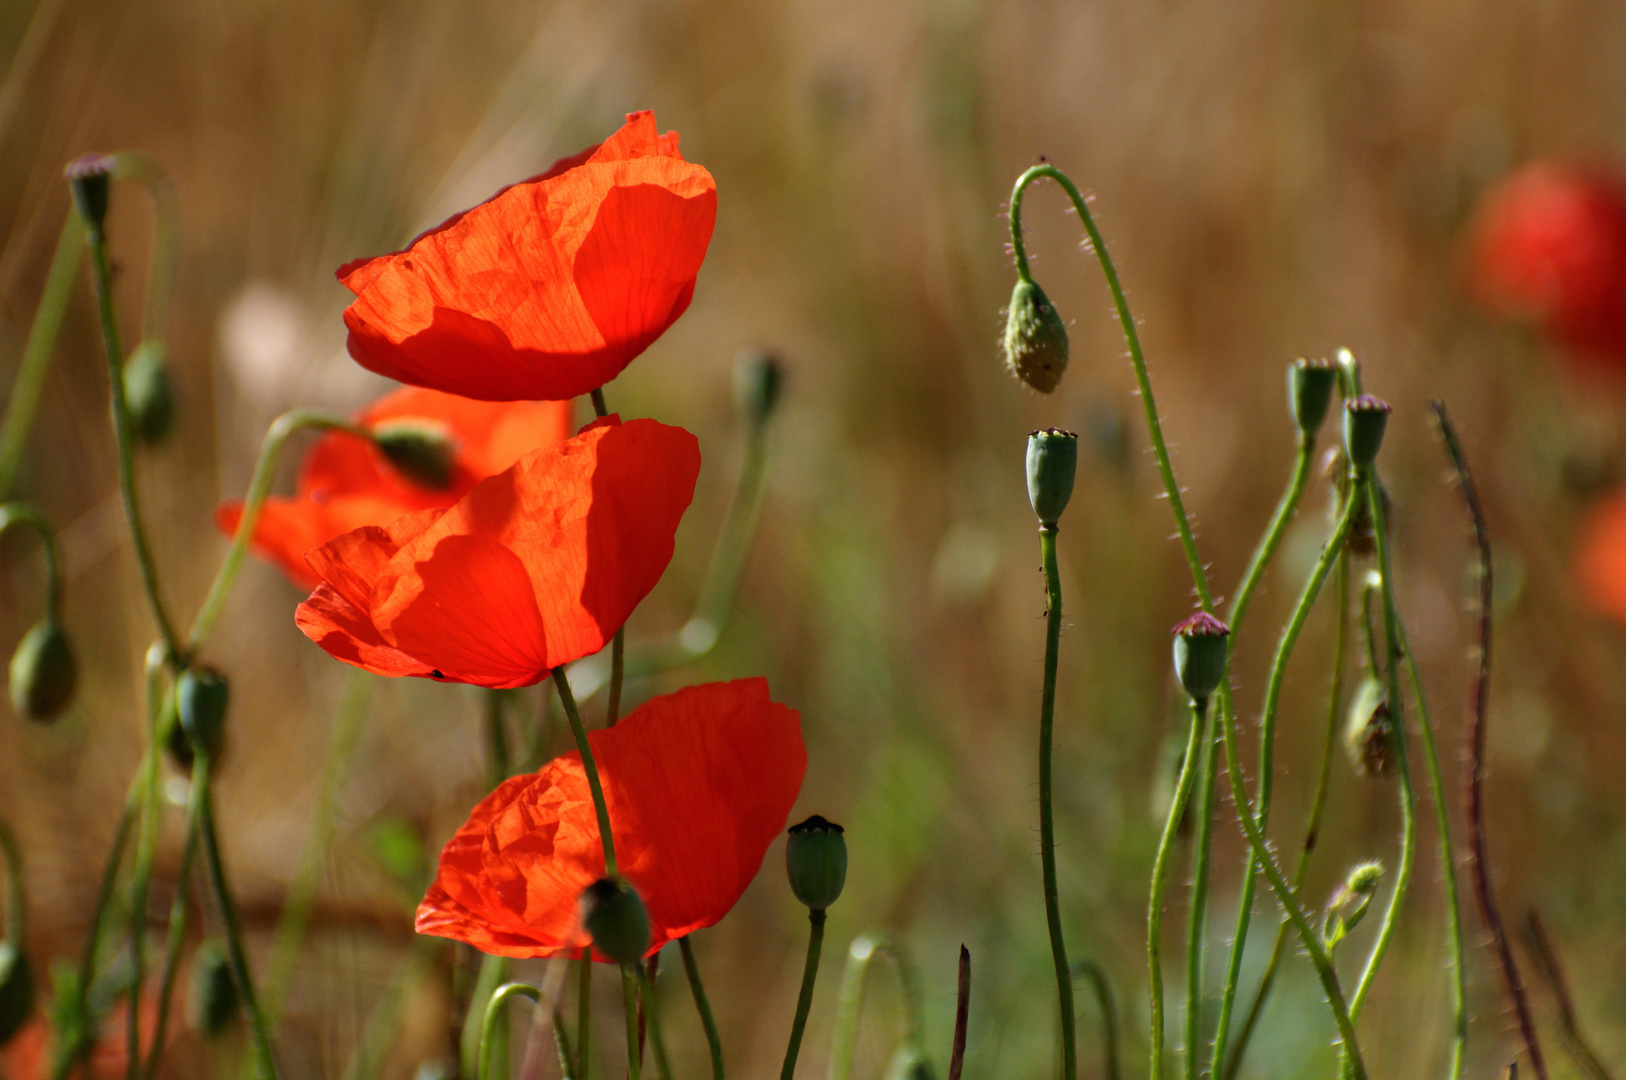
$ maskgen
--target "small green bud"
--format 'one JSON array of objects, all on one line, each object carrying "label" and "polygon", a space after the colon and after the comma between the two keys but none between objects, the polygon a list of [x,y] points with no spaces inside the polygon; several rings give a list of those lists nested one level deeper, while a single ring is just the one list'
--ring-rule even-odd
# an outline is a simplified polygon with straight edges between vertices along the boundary
[{"label": "small green bud", "polygon": [[1206,701],[1220,685],[1226,665],[1229,629],[1223,622],[1205,612],[1198,612],[1172,628],[1175,671],[1182,686],[1195,701]]},{"label": "small green bud", "polygon": [[96,232],[102,228],[108,207],[110,182],[116,163],[112,155],[91,153],[78,156],[66,166],[64,173],[71,189],[74,205],[89,230]]},{"label": "small green bud", "polygon": [[746,352],[735,362],[733,388],[735,406],[739,414],[755,427],[765,423],[775,410],[783,389],[783,368],[777,358],[767,352]]},{"label": "small green bud", "polygon": [[581,895],[580,904],[583,924],[598,951],[621,965],[637,964],[649,946],[650,926],[644,905],[634,889],[618,878],[602,878],[587,887]]},{"label": "small green bud", "polygon": [[6,1045],[25,1025],[32,1014],[35,1002],[35,984],[27,957],[11,941],[0,941],[0,1046]]},{"label": "small green bud", "polygon": [[388,461],[411,482],[436,490],[445,490],[451,486],[455,461],[456,445],[445,429],[434,422],[409,418],[380,423],[371,430],[376,444]]},{"label": "small green bud", "polygon": [[1289,405],[1294,422],[1305,441],[1313,439],[1321,427],[1329,408],[1338,377],[1337,369],[1324,360],[1308,360],[1300,359],[1288,367]]},{"label": "small green bud", "polygon": [[1346,749],[1352,764],[1360,774],[1376,777],[1390,776],[1395,772],[1394,745],[1395,732],[1386,690],[1381,681],[1369,674],[1362,682],[1349,707],[1344,737]]},{"label": "small green bud", "polygon": [[1077,435],[1055,427],[1029,433],[1026,455],[1027,486],[1031,504],[1042,525],[1055,525],[1067,506],[1073,491],[1078,455],[1078,440]]},{"label": "small green bud", "polygon": [[188,1021],[194,1030],[207,1037],[214,1038],[224,1031],[238,1012],[240,1001],[228,954],[218,940],[210,939],[200,944],[193,954],[190,975],[190,990],[187,1006]]},{"label": "small green bud", "polygon": [[1374,893],[1385,872],[1381,862],[1369,861],[1357,865],[1351,869],[1345,881],[1333,895],[1329,902],[1323,922],[1323,939],[1329,949],[1333,948],[1358,926],[1367,912]]},{"label": "small green bud", "polygon": [[1368,394],[1347,401],[1344,406],[1343,429],[1346,456],[1357,475],[1369,470],[1376,458],[1382,443],[1388,418],[1392,407],[1380,399]]},{"label": "small green bud", "polygon": [[11,659],[9,673],[9,690],[14,709],[20,715],[39,722],[48,722],[62,713],[74,698],[77,680],[77,665],[72,648],[59,623],[48,617],[31,628],[18,645]]},{"label": "small green bud", "polygon": [[177,683],[176,694],[180,729],[184,732],[194,754],[203,753],[213,760],[218,758],[223,739],[229,698],[229,683],[225,676],[211,668],[192,667],[184,671]]},{"label": "small green bud", "polygon": [[1037,284],[1028,280],[1018,280],[1012,294],[1003,342],[1005,361],[1009,370],[1026,384],[1043,393],[1051,393],[1060,382],[1069,361],[1069,342],[1065,326],[1052,303]]},{"label": "small green bud", "polygon": [[820,911],[826,909],[838,899],[843,889],[847,867],[847,851],[842,827],[816,814],[789,829],[786,850],[787,871],[791,887],[798,900],[811,910]]},{"label": "small green bud", "polygon": [[126,406],[134,431],[141,440],[149,444],[161,441],[173,427],[175,410],[172,390],[166,367],[164,346],[158,341],[149,339],[140,343],[124,365],[123,377]]}]

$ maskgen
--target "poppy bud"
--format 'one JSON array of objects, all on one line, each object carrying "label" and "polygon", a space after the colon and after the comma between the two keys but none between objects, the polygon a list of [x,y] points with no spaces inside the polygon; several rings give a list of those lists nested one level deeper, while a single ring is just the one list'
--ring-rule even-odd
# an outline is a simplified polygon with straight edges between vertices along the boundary
[{"label": "poppy bud", "polygon": [[26,956],[11,941],[0,941],[0,1047],[10,1041],[28,1021],[32,1013],[35,999],[35,987],[31,969]]},{"label": "poppy bud", "polygon": [[172,390],[166,367],[164,346],[156,340],[147,340],[140,343],[123,366],[123,378],[126,408],[136,434],[143,442],[154,443],[161,441],[172,428],[174,419],[174,403]]},{"label": "poppy bud", "polygon": [[650,925],[644,905],[634,889],[618,878],[600,878],[581,892],[580,903],[582,922],[597,949],[616,962],[625,965],[638,964],[648,947],[650,939]]},{"label": "poppy bud", "polygon": [[1012,294],[1003,344],[1006,364],[1010,371],[1028,385],[1043,393],[1051,393],[1059,383],[1069,360],[1069,343],[1065,326],[1043,290],[1031,280],[1018,280]]},{"label": "poppy bud", "polygon": [[760,426],[770,417],[777,405],[783,387],[783,370],[779,361],[771,354],[764,352],[747,352],[737,360],[734,371],[734,400],[737,411],[753,426]]},{"label": "poppy bud", "polygon": [[1205,612],[1198,612],[1173,628],[1173,652],[1176,674],[1183,688],[1195,701],[1206,701],[1220,685],[1226,664],[1229,629],[1223,622]]},{"label": "poppy bud", "polygon": [[1328,949],[1334,947],[1358,926],[1369,908],[1371,900],[1384,873],[1382,863],[1370,860],[1352,868],[1345,880],[1330,900],[1324,922],[1323,937]]},{"label": "poppy bud", "polygon": [[789,829],[786,850],[787,871],[791,887],[798,900],[811,910],[820,911],[826,909],[838,899],[843,889],[847,867],[847,851],[842,827],[816,814]]},{"label": "poppy bud", "polygon": [[110,179],[115,166],[115,159],[110,155],[91,153],[76,158],[65,167],[64,174],[69,183],[75,207],[89,230],[99,232],[105,220],[109,199]]},{"label": "poppy bud", "polygon": [[1337,369],[1325,360],[1305,360],[1301,359],[1289,366],[1288,373],[1289,403],[1292,416],[1302,438],[1307,441],[1314,439],[1325,418],[1337,381]]},{"label": "poppy bud", "polygon": [[450,488],[456,447],[444,429],[437,425],[424,421],[407,419],[382,423],[371,429],[374,441],[389,462],[411,482],[436,490]]},{"label": "poppy bud", "polygon": [[1042,524],[1055,526],[1068,504],[1073,490],[1076,470],[1078,440],[1076,434],[1055,427],[1029,433],[1026,457],[1027,482],[1031,505]]},{"label": "poppy bud", "polygon": [[191,984],[188,1002],[188,1020],[193,1029],[211,1039],[222,1033],[236,1014],[239,1007],[239,996],[227,953],[218,940],[211,939],[201,943],[192,956]]},{"label": "poppy bud", "polygon": [[1382,443],[1391,406],[1375,396],[1367,394],[1345,402],[1343,424],[1345,453],[1355,472],[1359,474],[1368,470],[1374,462]]},{"label": "poppy bud", "polygon": [[1368,675],[1363,681],[1350,705],[1345,728],[1345,745],[1353,765],[1360,774],[1378,777],[1391,775],[1395,768],[1393,743],[1395,733],[1386,690],[1378,678]]},{"label": "poppy bud", "polygon": [[47,617],[31,628],[18,645],[11,659],[9,673],[9,687],[12,704],[18,714],[39,722],[49,722],[65,710],[74,696],[77,679],[77,665],[72,648],[61,626],[55,619]]},{"label": "poppy bud", "polygon": [[225,676],[210,668],[191,667],[182,674],[177,684],[176,695],[180,728],[184,733],[194,753],[202,753],[212,759],[217,758],[222,742],[229,697],[229,684]]},{"label": "poppy bud", "polygon": [[934,1074],[929,1061],[918,1046],[906,1043],[897,1050],[889,1064],[884,1080],[933,1080]]}]

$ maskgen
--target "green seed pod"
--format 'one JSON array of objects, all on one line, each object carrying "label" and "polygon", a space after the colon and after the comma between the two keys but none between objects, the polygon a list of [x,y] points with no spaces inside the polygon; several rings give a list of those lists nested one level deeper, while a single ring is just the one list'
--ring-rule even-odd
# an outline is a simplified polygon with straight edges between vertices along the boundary
[{"label": "green seed pod", "polygon": [[193,955],[190,973],[190,990],[187,1005],[188,1022],[196,1032],[212,1039],[223,1033],[238,1012],[240,999],[227,952],[218,940],[210,939],[199,945]]},{"label": "green seed pod", "polygon": [[1012,294],[1003,342],[1005,361],[1009,370],[1026,384],[1043,393],[1051,393],[1060,382],[1069,361],[1069,342],[1065,326],[1043,290],[1033,281],[1018,280]]},{"label": "green seed pod", "polygon": [[1206,701],[1219,686],[1224,674],[1227,655],[1229,629],[1223,622],[1205,612],[1198,612],[1173,628],[1173,652],[1175,671],[1182,686],[1195,701]]},{"label": "green seed pod", "polygon": [[1337,369],[1324,360],[1308,360],[1300,359],[1288,367],[1289,404],[1292,417],[1303,439],[1313,440],[1326,416],[1338,378]]},{"label": "green seed pod", "polygon": [[634,965],[640,961],[649,945],[650,927],[645,907],[635,890],[619,878],[602,878],[587,887],[581,895],[580,902],[583,925],[590,935],[597,950],[621,965]]},{"label": "green seed pod", "polygon": [[0,1046],[6,1045],[24,1026],[32,1015],[35,1001],[35,987],[31,968],[26,956],[11,941],[0,941]]},{"label": "green seed pod", "polygon": [[1361,774],[1376,777],[1390,776],[1395,772],[1394,745],[1395,732],[1386,691],[1382,683],[1369,674],[1363,681],[1349,707],[1344,736],[1345,745],[1353,767]]},{"label": "green seed pod", "polygon": [[9,690],[14,709],[20,715],[39,722],[48,722],[61,714],[73,700],[77,681],[77,665],[72,648],[62,628],[54,619],[47,617],[31,628],[18,645],[11,659],[9,673]]},{"label": "green seed pod", "polygon": [[1345,453],[1355,472],[1359,475],[1370,469],[1381,447],[1391,406],[1374,396],[1367,394],[1346,402],[1344,407],[1343,426]]},{"label": "green seed pod", "polygon": [[842,827],[816,814],[789,829],[786,850],[787,871],[791,887],[798,900],[811,910],[820,911],[826,909],[838,899],[843,889],[847,867],[847,851]]},{"label": "green seed pod", "polygon": [[386,459],[411,482],[436,490],[445,490],[451,486],[455,461],[456,445],[443,427],[428,421],[411,419],[383,422],[372,429],[373,438]]},{"label": "green seed pod", "polygon": [[193,752],[206,754],[211,760],[217,759],[222,743],[229,699],[229,683],[225,676],[211,668],[191,667],[183,673],[177,683],[176,694],[180,729],[184,732]]},{"label": "green seed pod", "polygon": [[1026,455],[1027,486],[1031,504],[1042,525],[1055,525],[1068,504],[1074,487],[1078,450],[1077,435],[1055,427],[1029,433]]},{"label": "green seed pod", "polygon": [[115,160],[111,155],[91,153],[76,158],[66,166],[64,173],[71,189],[74,205],[88,228],[93,232],[99,231],[104,223],[109,201],[110,180],[116,164]]},{"label": "green seed pod", "polygon": [[771,354],[764,352],[747,352],[736,361],[733,379],[734,402],[737,412],[751,425],[758,426],[766,422],[775,410],[783,388],[783,369],[779,361]]},{"label": "green seed pod", "polygon": [[166,367],[164,346],[156,340],[147,340],[140,343],[124,365],[123,378],[126,406],[134,431],[141,440],[150,444],[160,442],[173,427],[175,410],[172,390]]}]

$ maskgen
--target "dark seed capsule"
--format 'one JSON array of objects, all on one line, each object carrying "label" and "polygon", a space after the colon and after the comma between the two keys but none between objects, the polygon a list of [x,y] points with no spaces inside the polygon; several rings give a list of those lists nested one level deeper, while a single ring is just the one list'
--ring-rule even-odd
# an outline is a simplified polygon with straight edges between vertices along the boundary
[{"label": "dark seed capsule", "polygon": [[787,871],[791,887],[798,900],[812,910],[825,910],[837,900],[843,890],[848,860],[843,828],[816,814],[789,829],[786,850]]},{"label": "dark seed capsule", "polygon": [[603,878],[588,886],[580,896],[582,923],[599,951],[621,965],[632,965],[640,961],[649,944],[650,926],[644,905],[634,889],[619,879]]}]

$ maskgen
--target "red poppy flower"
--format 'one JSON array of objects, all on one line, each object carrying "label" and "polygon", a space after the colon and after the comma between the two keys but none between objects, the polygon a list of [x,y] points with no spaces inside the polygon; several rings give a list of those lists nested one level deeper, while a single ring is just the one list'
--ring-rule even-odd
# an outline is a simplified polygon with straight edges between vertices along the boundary
[{"label": "red poppy flower", "polygon": [[358,297],[345,312],[350,355],[363,367],[398,380],[484,400],[563,399],[585,393],[611,380],[686,310],[712,233],[716,210],[715,182],[705,168],[683,161],[675,131],[658,136],[652,111],[629,114],[625,125],[605,142],[559,162],[538,176],[514,185],[420,236],[403,252],[348,263],[336,275]]},{"label": "red poppy flower", "polygon": [[1615,493],[1600,500],[1589,512],[1580,531],[1573,565],[1576,587],[1581,598],[1591,609],[1626,624],[1626,494]]},{"label": "red poppy flower", "polygon": [[[797,711],[771,701],[764,678],[695,686],[649,701],[614,727],[588,733],[604,789],[621,873],[642,896],[651,924],[650,951],[722,919],[755,876],[769,845],[784,827],[806,771],[806,755]],[[417,911],[417,932],[461,940],[487,953],[522,958],[573,955],[589,942],[579,923],[578,899],[583,889],[606,872],[596,818],[581,758],[573,751],[549,763],[539,773],[508,779],[481,802],[443,850],[436,879]]]},{"label": "red poppy flower", "polygon": [[552,668],[600,650],[662,575],[671,557],[675,530],[692,496],[700,464],[697,441],[689,432],[645,419],[622,424],[613,415],[559,446],[532,450],[504,472],[481,481],[455,507],[411,513],[386,526],[363,526],[307,553],[306,560],[323,581],[295,616],[302,631],[336,658],[385,676],[414,675],[497,688],[528,686],[548,675]]},{"label": "red poppy flower", "polygon": [[[24,1026],[0,1051],[0,1073],[10,1080],[46,1080],[51,1070],[51,1029],[46,1017],[39,1014]],[[80,1080],[123,1080],[127,1072],[127,1001],[120,999],[101,1022],[98,1037],[85,1056],[85,1066],[71,1074]],[[152,996],[143,996],[139,1013],[140,1046],[144,1054],[150,1052],[157,1025],[157,1002]],[[166,1047],[175,1031],[172,1026],[166,1040]]]},{"label": "red poppy flower", "polygon": [[[421,421],[441,429],[456,444],[450,484],[442,490],[414,484],[386,461],[377,447],[347,432],[330,431],[311,446],[301,466],[295,498],[267,498],[255,529],[252,550],[283,571],[300,588],[314,589],[321,580],[304,561],[305,552],[364,525],[387,523],[413,511],[456,504],[480,481],[510,466],[529,449],[563,443],[572,433],[572,407],[569,401],[488,403],[418,388],[400,388],[352,415],[354,423],[367,429],[389,421]],[[243,501],[235,499],[218,507],[214,521],[223,535],[234,537],[242,515]]]},{"label": "red poppy flower", "polygon": [[1502,314],[1533,320],[1545,333],[1580,357],[1626,365],[1626,184],[1598,170],[1538,162],[1520,170],[1496,186],[1483,200],[1474,226],[1473,265],[1476,289],[1486,304]]}]

